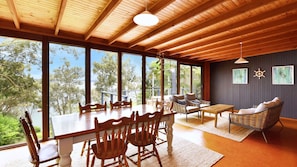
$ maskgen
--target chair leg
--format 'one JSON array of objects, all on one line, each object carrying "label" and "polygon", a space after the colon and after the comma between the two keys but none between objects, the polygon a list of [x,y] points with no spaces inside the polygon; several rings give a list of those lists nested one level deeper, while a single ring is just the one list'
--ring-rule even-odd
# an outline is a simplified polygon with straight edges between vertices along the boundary
[{"label": "chair leg", "polygon": [[282,127],[284,127],[283,123],[282,123],[280,119],[279,121]]},{"label": "chair leg", "polygon": [[85,150],[85,147],[87,142],[85,141],[84,141],[81,152],[81,155],[82,157]]},{"label": "chair leg", "polygon": [[140,156],[141,152],[140,147],[138,147],[138,155],[137,166],[140,167],[141,167],[141,154]]},{"label": "chair leg", "polygon": [[91,163],[91,167],[94,167],[95,157],[95,155],[94,155]]},{"label": "chair leg", "polygon": [[160,167],[162,167],[162,165],[161,160],[159,156],[158,151],[155,144],[153,144],[153,149],[155,153],[159,163]]},{"label": "chair leg", "polygon": [[266,143],[268,143],[265,135],[264,131],[262,131],[262,135]]},{"label": "chair leg", "polygon": [[90,141],[91,143],[90,139],[88,142],[87,155],[87,159],[86,166],[88,167],[89,165],[90,149]]}]

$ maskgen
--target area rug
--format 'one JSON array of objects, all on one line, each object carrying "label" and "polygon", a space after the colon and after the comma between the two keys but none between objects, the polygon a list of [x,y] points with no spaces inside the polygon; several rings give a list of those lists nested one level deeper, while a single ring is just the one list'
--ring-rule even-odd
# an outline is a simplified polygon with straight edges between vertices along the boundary
[{"label": "area rug", "polygon": [[[223,155],[219,153],[193,143],[184,139],[174,136],[173,141],[173,150],[172,155],[168,155],[167,150],[167,143],[161,144],[157,146],[158,151],[160,156],[163,167],[182,167],[186,166],[193,167],[211,167],[223,157]],[[0,151],[0,158],[6,161],[0,161],[0,166],[18,167],[20,166],[25,167],[29,167],[33,166],[29,163],[27,158],[29,154],[27,147],[20,147],[20,148],[3,151]],[[86,166],[86,156],[80,156],[80,152],[82,147],[82,143],[74,144],[72,155],[71,153],[72,161],[72,167],[79,167]],[[141,165],[144,167],[159,166],[158,162],[156,157],[152,157],[142,161]],[[129,144],[127,155],[129,155],[136,152],[137,148]],[[95,162],[95,166],[100,166],[101,162],[98,158]],[[129,159],[129,167],[138,166],[133,164]]]},{"label": "area rug", "polygon": [[197,113],[189,114],[186,122],[186,116],[183,114],[176,114],[175,120],[175,124],[176,123],[196,129],[213,134],[239,142],[243,141],[249,134],[253,132],[253,130],[248,129],[235,125],[231,125],[231,131],[229,134],[228,130],[229,126],[229,122],[228,118],[230,112],[223,112],[221,117],[218,114],[217,127],[216,129],[214,126],[214,120],[215,122],[214,114],[205,113],[204,116],[204,122],[202,125],[200,116],[198,119],[198,115]]}]

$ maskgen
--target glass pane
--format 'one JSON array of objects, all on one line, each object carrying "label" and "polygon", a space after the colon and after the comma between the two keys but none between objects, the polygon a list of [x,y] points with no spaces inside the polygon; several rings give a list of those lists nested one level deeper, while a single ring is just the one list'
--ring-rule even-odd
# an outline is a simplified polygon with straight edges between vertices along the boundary
[{"label": "glass pane", "polygon": [[156,100],[156,98],[158,98],[160,99],[161,94],[160,89],[160,85],[161,77],[160,79],[161,69],[161,64],[158,58],[148,57],[146,57],[146,103],[149,104],[153,104],[152,102]]},{"label": "glass pane", "polygon": [[99,102],[103,104],[105,101],[109,105],[109,101],[114,101],[118,99],[117,91],[118,87],[117,85],[118,81],[117,75],[118,69],[118,62],[117,60],[118,56],[117,52],[113,52],[105,51],[101,50],[91,49],[91,98],[92,102]]},{"label": "glass pane", "polygon": [[192,79],[192,92],[195,93],[196,97],[199,99],[203,98],[202,97],[202,84],[201,80],[202,82],[201,77],[201,67],[196,66],[192,66],[192,74],[193,72]]},{"label": "glass pane", "polygon": [[180,65],[180,94],[185,94],[190,92],[191,78],[190,79],[191,75],[190,70],[191,70],[190,65]]},{"label": "glass pane", "polygon": [[42,66],[42,46],[41,42],[29,40],[18,39],[14,38],[0,37],[0,107],[0,146],[2,146],[21,142],[25,142],[24,136],[18,120],[20,116],[24,116],[24,112],[27,111],[30,113],[33,123],[33,125],[40,140],[42,137],[42,90]]},{"label": "glass pane", "polygon": [[122,98],[123,100],[127,100],[132,99],[132,101],[133,105],[142,104],[142,56],[128,53],[123,53],[122,60]]},{"label": "glass pane", "polygon": [[51,43],[49,47],[50,51],[49,60],[50,60],[49,71],[49,103],[50,117],[57,115],[69,114],[74,112],[78,112],[78,102],[85,103],[85,49],[83,48],[65,45]]},{"label": "glass pane", "polygon": [[176,94],[177,94],[177,72],[176,74],[177,68],[177,61],[175,60],[168,59],[164,59],[164,100],[169,100],[170,96]]}]

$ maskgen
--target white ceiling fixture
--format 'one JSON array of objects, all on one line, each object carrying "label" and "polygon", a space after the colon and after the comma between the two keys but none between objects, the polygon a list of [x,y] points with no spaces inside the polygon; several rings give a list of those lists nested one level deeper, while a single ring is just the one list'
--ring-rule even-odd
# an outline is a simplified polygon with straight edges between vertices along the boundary
[{"label": "white ceiling fixture", "polygon": [[133,20],[137,25],[142,26],[152,26],[156,25],[159,21],[158,17],[154,15],[147,10],[147,0],[145,2],[145,11],[135,16],[134,16]]},{"label": "white ceiling fixture", "polygon": [[248,61],[242,57],[242,42],[240,42],[240,50],[241,48],[240,54],[240,58],[235,61],[234,63],[237,64],[244,64],[250,62]]}]

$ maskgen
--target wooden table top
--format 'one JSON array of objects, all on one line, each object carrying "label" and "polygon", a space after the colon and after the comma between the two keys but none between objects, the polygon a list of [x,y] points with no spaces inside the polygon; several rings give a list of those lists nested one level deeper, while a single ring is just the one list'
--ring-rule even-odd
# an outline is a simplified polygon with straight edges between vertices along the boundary
[{"label": "wooden table top", "polygon": [[[94,112],[90,112],[83,114],[75,113],[63,115],[53,116],[52,119],[52,124],[53,128],[54,136],[57,139],[62,138],[66,138],[70,136],[78,136],[83,134],[92,133],[94,132],[94,118],[97,117],[100,123],[108,120],[111,119],[118,119],[122,117],[130,117],[133,111],[138,111],[140,115],[142,115],[149,112],[154,112],[157,110],[153,106],[143,104],[145,105],[140,105],[134,106],[131,108],[122,108],[104,111]],[[164,111],[164,115],[171,115],[175,113],[173,113],[169,111]]]},{"label": "wooden table top", "polygon": [[213,105],[201,108],[199,109],[205,112],[214,113],[219,113],[224,111],[229,110],[234,108],[234,105],[222,104],[217,104]]}]

